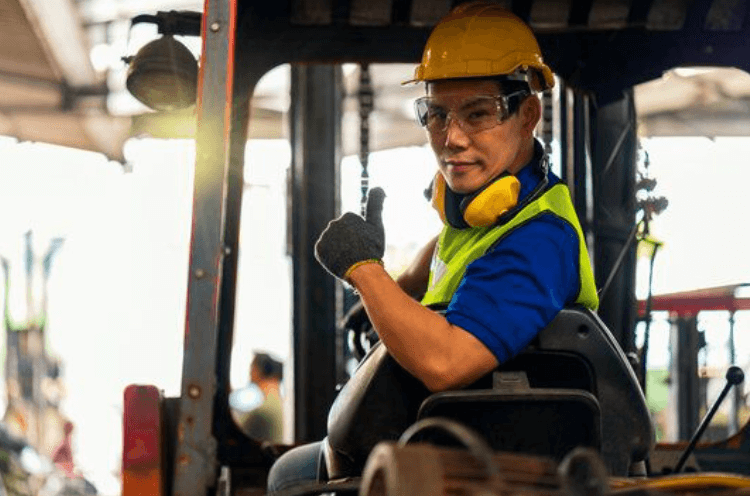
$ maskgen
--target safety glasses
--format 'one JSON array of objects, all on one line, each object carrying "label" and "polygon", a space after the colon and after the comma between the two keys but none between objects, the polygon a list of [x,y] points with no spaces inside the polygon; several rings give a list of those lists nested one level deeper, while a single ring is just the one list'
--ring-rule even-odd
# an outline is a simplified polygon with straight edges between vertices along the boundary
[{"label": "safety glasses", "polygon": [[416,120],[431,133],[441,133],[446,131],[450,120],[454,120],[465,133],[477,133],[494,127],[510,117],[509,102],[511,98],[528,95],[528,91],[518,91],[505,95],[480,95],[469,98],[452,108],[448,106],[436,96],[421,97],[415,101]]}]

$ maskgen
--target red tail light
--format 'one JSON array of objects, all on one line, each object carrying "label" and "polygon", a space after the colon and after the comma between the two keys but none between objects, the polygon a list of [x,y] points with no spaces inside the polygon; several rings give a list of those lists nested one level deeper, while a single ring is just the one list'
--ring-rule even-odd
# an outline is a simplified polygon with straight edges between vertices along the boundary
[{"label": "red tail light", "polygon": [[122,473],[122,496],[164,496],[164,448],[162,444],[162,394],[155,386],[131,385],[126,388],[124,394],[123,442]]}]

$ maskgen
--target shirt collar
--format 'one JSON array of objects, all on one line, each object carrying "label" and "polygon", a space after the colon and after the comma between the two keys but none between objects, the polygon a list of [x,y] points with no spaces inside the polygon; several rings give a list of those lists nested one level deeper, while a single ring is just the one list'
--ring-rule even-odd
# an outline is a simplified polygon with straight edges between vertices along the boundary
[{"label": "shirt collar", "polygon": [[514,175],[520,181],[519,202],[521,201],[534,191],[534,190],[543,179],[542,172],[539,163],[544,159],[545,155],[544,149],[541,143],[535,139],[534,146],[534,154],[531,161]]}]

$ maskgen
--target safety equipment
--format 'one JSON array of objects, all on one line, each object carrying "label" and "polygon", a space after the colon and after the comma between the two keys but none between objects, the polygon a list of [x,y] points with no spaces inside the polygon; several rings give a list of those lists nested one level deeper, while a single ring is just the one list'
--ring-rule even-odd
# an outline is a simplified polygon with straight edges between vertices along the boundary
[{"label": "safety equipment", "polygon": [[[460,202],[459,207],[463,219],[469,227],[483,227],[491,225],[496,222],[499,217],[517,205],[520,188],[520,183],[516,177],[508,174],[504,175],[476,192],[467,196]],[[446,215],[446,196],[453,194],[448,187],[442,173],[438,172],[433,182],[431,204],[438,212],[442,221],[446,224],[451,224]]]},{"label": "safety equipment", "polygon": [[554,79],[551,69],[544,63],[539,45],[532,31],[521,19],[497,4],[485,1],[478,1],[462,4],[455,8],[436,25],[426,43],[421,63],[416,69],[414,78],[404,83],[424,82],[447,79],[501,76],[520,77],[525,78],[533,91],[542,91],[554,87]]},{"label": "safety equipment", "polygon": [[511,111],[510,98],[521,97],[529,92],[521,90],[504,95],[478,95],[461,102],[454,108],[449,109],[440,101],[445,97],[427,96],[419,98],[415,101],[415,109],[417,120],[421,126],[425,127],[430,133],[437,134],[445,132],[451,119],[455,121],[463,131],[470,134],[480,132],[491,128],[501,123],[510,117]]},{"label": "safety equipment", "polygon": [[349,212],[330,222],[315,244],[315,256],[319,263],[330,273],[339,279],[346,280],[352,271],[361,265],[368,263],[382,263],[382,259],[385,249],[385,235],[382,220],[382,210],[385,194],[382,188],[374,188],[369,192],[365,217]]},{"label": "safety equipment", "polygon": [[[470,227],[486,227],[495,224],[503,224],[510,221],[516,214],[544,193],[549,183],[549,156],[545,153],[539,142],[535,142],[534,149],[534,158],[531,165],[538,171],[541,179],[532,191],[519,202],[520,183],[516,177],[505,171],[488,184],[476,191],[464,197],[459,201],[456,194],[447,185],[442,173],[438,172],[425,193],[432,205],[438,212],[443,223],[457,229],[464,229]],[[457,204],[461,218],[456,220],[455,215],[448,215],[447,210],[452,204],[454,209]]]},{"label": "safety equipment", "polygon": [[470,229],[456,229],[446,224],[439,237],[437,251],[433,260],[427,291],[421,301],[423,305],[437,305],[449,302],[463,279],[468,265],[483,255],[506,235],[522,225],[545,213],[550,213],[571,225],[577,234],[579,241],[579,273],[580,281],[579,292],[575,302],[595,311],[599,303],[593,274],[584,236],[567,187],[561,182],[545,191],[533,201],[524,205],[519,204],[520,210],[506,222],[486,227],[480,230]]}]

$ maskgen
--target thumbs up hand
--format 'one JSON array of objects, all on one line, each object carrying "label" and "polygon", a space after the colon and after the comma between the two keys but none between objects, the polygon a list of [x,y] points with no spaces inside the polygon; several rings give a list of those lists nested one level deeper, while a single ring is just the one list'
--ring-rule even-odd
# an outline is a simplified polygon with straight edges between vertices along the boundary
[{"label": "thumbs up hand", "polygon": [[315,256],[319,263],[329,272],[338,278],[346,280],[353,269],[365,263],[381,263],[385,248],[385,235],[382,220],[382,211],[385,195],[383,188],[374,188],[369,193],[366,208],[365,218],[350,212],[330,222],[315,244]]}]

